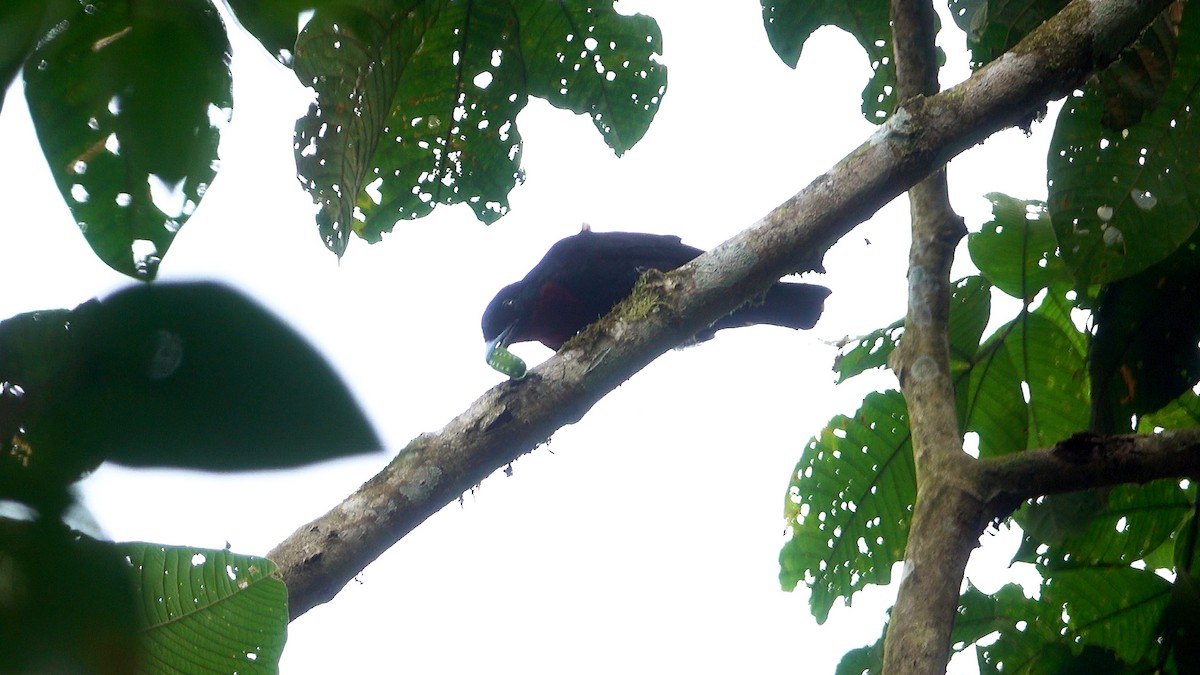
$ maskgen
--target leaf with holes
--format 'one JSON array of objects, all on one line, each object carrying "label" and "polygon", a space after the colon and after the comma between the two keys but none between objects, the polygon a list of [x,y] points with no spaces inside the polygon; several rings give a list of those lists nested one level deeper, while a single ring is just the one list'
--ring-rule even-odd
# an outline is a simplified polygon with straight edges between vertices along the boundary
[{"label": "leaf with holes", "polygon": [[824,621],[836,597],[846,599],[869,584],[888,584],[893,564],[902,559],[915,497],[915,476],[906,407],[899,391],[869,394],[853,417],[836,416],[817,438],[811,439],[794,471],[784,514],[792,535],[780,553],[780,582],[789,591],[802,581],[811,588],[811,610],[819,622]]},{"label": "leaf with holes", "polygon": [[72,18],[59,24],[30,56],[25,69],[26,95],[38,137],[59,190],[96,255],[119,272],[142,279],[151,279],[177,232],[195,210],[217,172],[218,129],[231,113],[229,46],[219,14],[206,0],[160,3],[126,0],[77,6]]},{"label": "leaf with holes", "polygon": [[870,123],[883,124],[899,104],[895,97],[895,67],[891,57],[893,51],[888,2],[884,0],[763,0],[762,5],[764,26],[772,46],[782,61],[794,69],[797,65],[804,43],[819,28],[826,25],[835,26],[851,34],[866,52],[873,74],[863,92],[863,115]]},{"label": "leaf with holes", "polygon": [[147,670],[154,672],[197,673],[201,672],[276,673],[287,634],[287,590],[273,562],[264,558],[235,554],[229,551],[137,543],[117,544],[132,568],[135,588],[140,595],[140,617]]},{"label": "leaf with holes", "polygon": [[1166,258],[1191,236],[1200,221],[1200,168],[1195,159],[1200,153],[1200,25],[1200,12],[1187,12],[1181,26],[1180,43],[1171,82],[1158,107],[1135,126],[1119,133],[1104,129],[1102,121],[1107,111],[1104,97],[1091,85],[1081,96],[1070,97],[1063,106],[1056,125],[1048,161],[1049,209],[1062,254],[1075,277],[1077,288],[1115,281],[1135,274]]},{"label": "leaf with holes", "polygon": [[320,207],[318,222],[327,247],[341,255],[352,231],[374,242],[401,220],[424,216],[439,204],[466,203],[483,222],[491,222],[508,212],[508,194],[523,178],[520,163],[522,144],[515,118],[531,96],[542,96],[555,105],[589,115],[609,145],[619,155],[643,137],[666,89],[666,70],[652,58],[661,52],[661,37],[652,19],[616,14],[611,3],[576,0],[559,3],[499,2],[479,3],[432,0],[399,3],[371,0],[329,9],[318,8],[296,43],[296,76],[317,90],[318,98],[296,129],[296,158],[302,181]]},{"label": "leaf with holes", "polygon": [[972,260],[988,280],[1006,293],[1017,298],[1031,301],[1041,290],[1051,286],[1070,288],[1073,282],[1071,275],[1057,251],[1057,240],[1044,202],[1020,200],[998,193],[986,195],[992,203],[993,219],[982,226],[981,231],[968,235],[968,248]]}]

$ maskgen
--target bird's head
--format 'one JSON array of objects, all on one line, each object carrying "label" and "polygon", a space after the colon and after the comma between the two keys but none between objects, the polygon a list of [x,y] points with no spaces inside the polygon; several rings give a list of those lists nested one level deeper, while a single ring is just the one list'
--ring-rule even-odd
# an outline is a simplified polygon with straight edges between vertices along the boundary
[{"label": "bird's head", "polygon": [[522,320],[530,314],[529,302],[523,299],[523,285],[519,282],[504,287],[489,303],[482,316],[482,330],[485,341],[491,346],[507,348],[515,339]]}]

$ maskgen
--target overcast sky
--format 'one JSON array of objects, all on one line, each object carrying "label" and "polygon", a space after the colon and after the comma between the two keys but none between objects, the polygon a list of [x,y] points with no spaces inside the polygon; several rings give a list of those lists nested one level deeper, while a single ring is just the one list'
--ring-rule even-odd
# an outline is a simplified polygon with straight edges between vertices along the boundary
[{"label": "overcast sky", "polygon": [[[866,593],[819,628],[807,608],[807,592],[781,593],[776,579],[786,485],[806,441],[834,414],[853,413],[866,390],[895,385],[889,373],[834,387],[831,342],[887,324],[904,314],[908,203],[900,199],[839,243],[826,257],[823,283],[834,289],[821,324],[807,333],[764,326],[725,332],[709,343],[663,356],[542,447],[440,512],[388,552],[335,599],[291,624],[283,673],[374,672],[830,672],[846,649],[875,641],[894,588]],[[341,264],[323,247],[312,220],[312,204],[293,176],[291,128],[309,100],[303,89],[250,39],[234,35],[234,116],[221,142],[221,173],[161,264],[160,279],[218,279],[242,289],[291,322],[323,351],[350,383],[393,452],[420,432],[437,430],[503,377],[484,364],[479,314],[498,288],[523,276],[553,242],[590,223],[593,229],[672,233],[707,249],[745,228],[836,162],[873,132],[858,111],[869,70],[866,57],[849,37],[827,28],[810,41],[798,71],[788,70],[768,48],[757,2],[620,1],[619,10],[654,15],[662,28],[670,84],[661,109],[643,142],[617,160],[588,121],[534,100],[519,118],[528,181],[511,194],[512,213],[490,227],[477,223],[466,207],[442,208],[423,221],[402,223],[378,246],[354,240]],[[109,537],[262,553],[352,491],[387,463],[384,453],[293,472],[218,476],[104,467],[82,484],[85,500]],[[7,161],[0,165],[0,263],[10,288],[0,298],[0,314],[71,306],[129,283],[93,256],[59,197],[35,141],[23,100],[13,91],[0,116]],[[1029,138],[1010,130],[952,165],[954,205],[975,231],[990,212],[984,193],[997,190],[1022,198],[1043,198],[1047,125]],[[992,572],[972,566],[973,579],[990,591],[1003,577],[1013,538],[984,535]],[[960,34],[948,27],[950,62],[943,86],[966,77]],[[513,348],[533,366],[551,354],[538,344]],[[954,672],[975,672],[973,657],[955,662]]]}]

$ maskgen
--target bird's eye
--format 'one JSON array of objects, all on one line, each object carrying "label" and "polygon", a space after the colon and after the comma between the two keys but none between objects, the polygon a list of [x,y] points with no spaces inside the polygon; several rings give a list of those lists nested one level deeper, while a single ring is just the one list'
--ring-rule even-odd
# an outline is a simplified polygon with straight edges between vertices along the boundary
[{"label": "bird's eye", "polygon": [[503,306],[507,308],[512,308],[515,304],[515,300],[512,298],[506,298],[502,303]]}]

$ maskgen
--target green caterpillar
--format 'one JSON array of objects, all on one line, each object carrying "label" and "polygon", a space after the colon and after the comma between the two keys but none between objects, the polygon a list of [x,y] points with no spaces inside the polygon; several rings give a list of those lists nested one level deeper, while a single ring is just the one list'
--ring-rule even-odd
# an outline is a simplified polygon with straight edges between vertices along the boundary
[{"label": "green caterpillar", "polygon": [[523,360],[498,344],[489,348],[486,355],[486,359],[489,366],[515,380],[520,380],[526,375],[527,367]]}]

